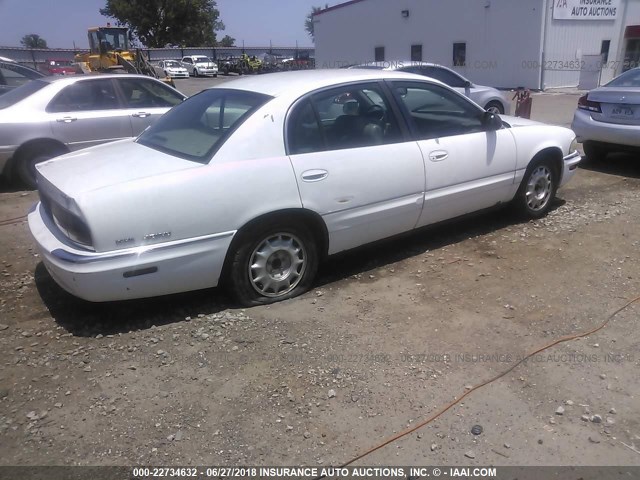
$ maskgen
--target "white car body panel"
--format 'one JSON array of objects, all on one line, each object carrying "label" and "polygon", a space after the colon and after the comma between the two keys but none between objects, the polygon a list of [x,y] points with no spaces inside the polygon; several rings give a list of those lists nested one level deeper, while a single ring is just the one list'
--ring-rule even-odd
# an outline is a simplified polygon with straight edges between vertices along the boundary
[{"label": "white car body panel", "polygon": [[514,179],[517,160],[515,140],[509,128],[494,132],[482,132],[465,135],[466,142],[459,142],[457,137],[450,137],[418,141],[425,160],[426,178],[425,205],[418,226],[426,225],[510,201],[513,196]]},{"label": "white car body panel", "polygon": [[[263,215],[292,210],[307,210],[322,219],[329,235],[327,253],[331,254],[512,199],[530,159],[544,148],[555,148],[564,158],[562,184],[573,175],[580,156],[568,149],[574,138],[572,130],[504,117],[514,128],[470,135],[286,156],[284,131],[287,111],[297,99],[313,90],[346,82],[388,78],[428,81],[415,75],[390,72],[337,71],[323,71],[248,77],[215,88],[258,91],[275,97],[259,108],[229,136],[207,164],[175,157],[127,139],[63,156],[37,165],[41,195],[73,212],[88,225],[93,242],[86,248],[60,235],[44,207],[39,204],[29,215],[29,224],[46,266],[61,287],[86,300],[101,301],[146,297],[217,286],[230,246],[238,231]],[[429,160],[431,151],[446,150],[450,156],[442,161]]]},{"label": "white car body panel", "polygon": [[422,209],[422,196],[425,182],[424,165],[420,150],[415,141],[388,145],[294,155],[290,157],[294,168],[303,206],[321,215],[325,220],[329,234],[329,255],[389,236],[389,232],[399,233],[414,228]]}]

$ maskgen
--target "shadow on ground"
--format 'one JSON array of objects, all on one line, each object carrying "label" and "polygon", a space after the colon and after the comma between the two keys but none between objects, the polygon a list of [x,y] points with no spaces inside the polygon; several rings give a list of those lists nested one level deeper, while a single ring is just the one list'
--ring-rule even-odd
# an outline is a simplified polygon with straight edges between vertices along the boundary
[{"label": "shadow on ground", "polygon": [[[34,275],[37,289],[46,307],[55,321],[71,334],[82,337],[125,333],[173,323],[184,322],[186,317],[196,318],[200,314],[213,314],[235,306],[222,287],[152,298],[117,302],[95,303],[85,301],[72,296],[59,287],[46,270],[43,264],[38,263]],[[313,289],[374,269],[383,267],[426,252],[435,250],[521,223],[523,219],[511,210],[503,208],[423,229],[398,237],[386,240],[329,258],[322,266]],[[557,208],[565,202],[557,198],[552,208]]]},{"label": "shadow on ground", "polygon": [[640,178],[640,154],[620,153],[614,153],[608,155],[604,161],[595,161],[583,156],[579,168],[591,171],[623,177],[638,179]]}]

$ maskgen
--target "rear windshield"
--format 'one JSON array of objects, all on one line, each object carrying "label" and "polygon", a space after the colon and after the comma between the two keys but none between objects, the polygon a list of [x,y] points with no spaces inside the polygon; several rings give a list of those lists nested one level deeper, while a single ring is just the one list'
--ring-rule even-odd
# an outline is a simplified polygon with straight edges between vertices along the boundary
[{"label": "rear windshield", "polygon": [[272,98],[266,95],[246,91],[225,89],[209,89],[189,98],[169,111],[139,137],[136,141],[141,144],[154,149],[189,160],[204,164],[209,162],[213,155],[233,132],[256,110]]},{"label": "rear windshield", "polygon": [[640,87],[640,68],[630,70],[622,74],[607,84],[605,86],[616,87]]},{"label": "rear windshield", "polygon": [[8,92],[0,96],[0,109],[3,109],[13,105],[23,100],[34,93],[48,85],[48,83],[40,80],[32,80],[14,89],[9,90]]}]

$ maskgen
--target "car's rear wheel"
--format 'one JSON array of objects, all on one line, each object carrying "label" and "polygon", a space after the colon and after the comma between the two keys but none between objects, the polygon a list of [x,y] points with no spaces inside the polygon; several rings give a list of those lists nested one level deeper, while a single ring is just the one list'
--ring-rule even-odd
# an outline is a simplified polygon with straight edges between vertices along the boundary
[{"label": "car's rear wheel", "polygon": [[523,213],[531,218],[540,218],[547,214],[551,207],[558,187],[558,175],[557,170],[551,160],[547,159],[543,159],[534,162],[528,167],[524,177],[515,198],[515,206]]},{"label": "car's rear wheel", "polygon": [[491,101],[485,106],[485,110],[491,113],[496,114],[504,114],[504,109],[503,105],[499,102],[495,101]]},{"label": "car's rear wheel", "polygon": [[300,295],[310,288],[318,269],[318,249],[311,233],[304,225],[291,226],[282,222],[275,222],[271,224],[262,224],[239,233],[240,237],[231,263],[229,278],[232,293],[239,303],[245,306],[268,304]]},{"label": "car's rear wheel", "polygon": [[583,142],[583,148],[585,155],[589,161],[599,162],[605,160],[607,155],[606,149],[599,145],[597,145],[591,142]]},{"label": "car's rear wheel", "polygon": [[194,77],[198,77],[199,76],[198,71],[195,67],[193,70],[193,75]]},{"label": "car's rear wheel", "polygon": [[24,185],[32,189],[37,188],[36,173],[36,165],[50,159],[68,152],[63,147],[56,145],[40,145],[38,146],[29,147],[22,152],[17,158],[16,172],[18,177]]}]

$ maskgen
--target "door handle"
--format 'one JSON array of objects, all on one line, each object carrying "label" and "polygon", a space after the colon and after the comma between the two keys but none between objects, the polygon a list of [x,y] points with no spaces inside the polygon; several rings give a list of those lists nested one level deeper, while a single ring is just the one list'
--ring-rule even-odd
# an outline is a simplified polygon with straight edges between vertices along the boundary
[{"label": "door handle", "polygon": [[140,112],[132,114],[133,117],[141,118],[145,118],[151,115],[150,113],[146,112]]},{"label": "door handle", "polygon": [[64,117],[56,119],[57,122],[62,123],[70,123],[77,120],[77,118],[75,117]]},{"label": "door handle", "polygon": [[315,182],[323,180],[327,177],[329,172],[325,170],[319,169],[314,169],[312,170],[308,170],[302,173],[301,177],[303,181],[308,182]]},{"label": "door handle", "polygon": [[439,151],[434,151],[429,154],[429,159],[432,161],[436,162],[445,160],[448,156],[448,152],[447,152],[443,150],[437,150]]}]

